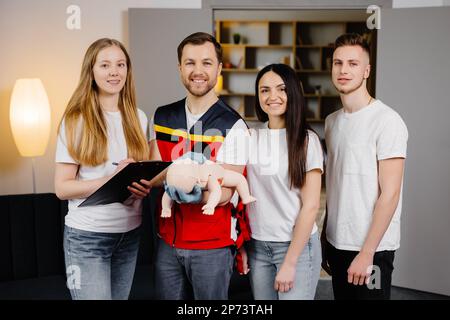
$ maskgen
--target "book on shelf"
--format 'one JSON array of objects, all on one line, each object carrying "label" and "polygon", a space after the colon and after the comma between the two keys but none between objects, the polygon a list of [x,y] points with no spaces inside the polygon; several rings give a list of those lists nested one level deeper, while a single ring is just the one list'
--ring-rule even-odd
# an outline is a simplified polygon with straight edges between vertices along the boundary
[{"label": "book on shelf", "polygon": [[303,65],[299,56],[295,56],[297,57],[295,58],[297,63],[298,69],[300,70],[304,69]]}]

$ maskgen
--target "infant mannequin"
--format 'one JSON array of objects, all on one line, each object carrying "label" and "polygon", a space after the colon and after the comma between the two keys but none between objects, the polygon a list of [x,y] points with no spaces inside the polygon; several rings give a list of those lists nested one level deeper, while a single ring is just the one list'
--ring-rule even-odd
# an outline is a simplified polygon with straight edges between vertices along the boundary
[{"label": "infant mannequin", "polygon": [[[175,188],[187,194],[191,192],[197,185],[203,190],[208,190],[210,193],[207,203],[202,208],[203,214],[212,215],[221,198],[221,187],[235,187],[244,204],[248,204],[257,200],[250,195],[248,184],[244,176],[237,172],[225,169],[221,165],[205,159],[202,164],[189,158],[183,159],[175,160],[168,168],[166,179],[166,184]],[[171,209],[173,201],[166,190],[162,198],[162,212],[161,217],[171,217]]]}]

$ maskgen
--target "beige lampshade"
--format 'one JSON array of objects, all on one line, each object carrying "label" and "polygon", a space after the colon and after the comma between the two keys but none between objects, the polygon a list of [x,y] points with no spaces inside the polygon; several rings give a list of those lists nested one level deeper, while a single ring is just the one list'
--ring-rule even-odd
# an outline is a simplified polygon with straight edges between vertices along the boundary
[{"label": "beige lampshade", "polygon": [[50,133],[51,121],[51,116],[49,103],[47,95],[43,85],[40,79],[17,79],[11,96],[10,109],[10,123],[14,139],[17,147],[21,155],[27,157],[32,157],[44,155],[48,142]]}]

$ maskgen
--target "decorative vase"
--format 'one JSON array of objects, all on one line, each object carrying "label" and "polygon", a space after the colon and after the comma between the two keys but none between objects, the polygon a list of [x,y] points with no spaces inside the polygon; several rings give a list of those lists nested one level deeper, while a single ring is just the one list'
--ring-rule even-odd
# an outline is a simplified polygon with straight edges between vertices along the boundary
[{"label": "decorative vase", "polygon": [[236,33],[234,34],[233,35],[233,40],[234,44],[239,44],[241,39],[241,38],[240,34]]}]

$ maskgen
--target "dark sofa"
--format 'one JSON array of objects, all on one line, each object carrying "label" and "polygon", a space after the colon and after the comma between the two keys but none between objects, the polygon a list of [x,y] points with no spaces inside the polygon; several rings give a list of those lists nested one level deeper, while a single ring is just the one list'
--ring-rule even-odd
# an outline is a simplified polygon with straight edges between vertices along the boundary
[{"label": "dark sofa", "polygon": [[[63,248],[63,238],[64,218],[67,212],[67,201],[60,201],[53,193],[41,194],[15,195],[0,196],[0,299],[71,299],[66,284]],[[137,266],[131,293],[129,299],[154,299],[153,276],[153,258],[155,247],[155,236],[154,210],[151,199],[156,195],[152,194],[150,198],[144,199],[143,229]],[[235,272],[230,285],[229,296],[231,300],[247,300],[252,298],[248,278],[244,276],[240,276]]]}]

